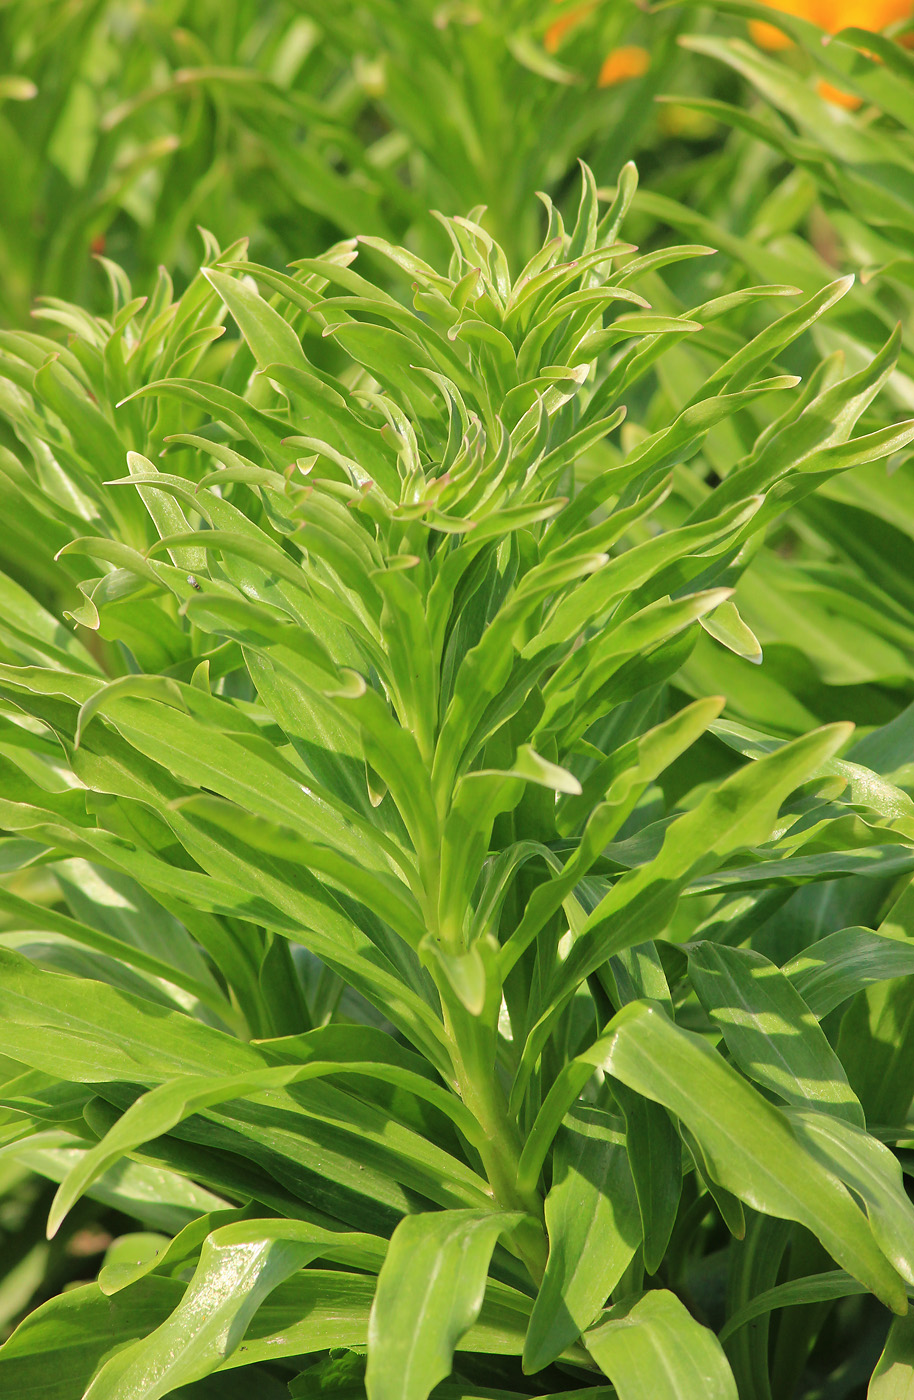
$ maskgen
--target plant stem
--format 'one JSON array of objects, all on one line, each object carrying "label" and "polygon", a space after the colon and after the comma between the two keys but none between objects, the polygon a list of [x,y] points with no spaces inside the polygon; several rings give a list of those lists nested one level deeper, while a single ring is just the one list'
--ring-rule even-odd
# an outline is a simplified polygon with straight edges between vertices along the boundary
[{"label": "plant stem", "polygon": [[[504,1210],[521,1211],[542,1227],[543,1203],[538,1190],[520,1190],[517,1178],[522,1143],[518,1128],[508,1111],[507,1100],[496,1074],[492,1032],[483,1019],[472,1015],[445,993],[442,997],[446,1030],[451,1041],[458,1092],[465,1105],[473,1113],[484,1135],[477,1144],[485,1172],[497,1204]],[[548,1249],[543,1229],[523,1231],[523,1239],[516,1241],[517,1248],[535,1282],[539,1285],[544,1274]]]}]

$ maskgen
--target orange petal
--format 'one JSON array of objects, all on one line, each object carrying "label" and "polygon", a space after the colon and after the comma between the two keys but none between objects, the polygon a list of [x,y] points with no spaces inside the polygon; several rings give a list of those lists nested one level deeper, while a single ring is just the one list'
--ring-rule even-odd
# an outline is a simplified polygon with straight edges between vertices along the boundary
[{"label": "orange petal", "polygon": [[862,99],[856,96],[842,91],[826,81],[822,80],[817,84],[817,92],[824,100],[852,111],[858,110],[863,104]]},{"label": "orange petal", "polygon": [[911,17],[914,12],[914,0],[839,0],[828,8],[830,12],[826,26],[832,33],[847,27],[865,28],[875,32],[901,20]]},{"label": "orange petal", "polygon": [[[914,0],[768,0],[769,8],[793,15],[815,23],[828,32],[835,33],[848,26],[878,31],[894,23],[914,16]],[[789,47],[790,41],[773,25],[752,21],[749,26],[753,39],[762,47],[773,50]]]},{"label": "orange petal", "polygon": [[765,22],[753,20],[749,24],[750,37],[760,47],[769,51],[778,51],[792,47],[792,39],[775,26]]},{"label": "orange petal", "polygon": [[[766,0],[768,8],[812,22],[833,33],[850,22],[842,18],[844,7],[855,0]],[[792,40],[775,25],[759,21],[750,21],[749,26],[751,36],[758,45],[770,51],[783,50],[793,46]],[[880,3],[880,0],[862,0],[862,4]],[[898,0],[888,0],[888,3],[898,3]],[[910,0],[900,0],[902,4]]]},{"label": "orange petal", "polygon": [[598,77],[598,86],[603,87],[611,86],[628,79],[642,76],[650,67],[650,56],[645,48],[638,46],[626,46],[611,51],[604,61]]},{"label": "orange petal", "polygon": [[548,53],[553,54],[557,52],[568,33],[579,25],[592,9],[593,4],[585,4],[573,8],[552,23],[545,32],[543,40],[543,46]]}]

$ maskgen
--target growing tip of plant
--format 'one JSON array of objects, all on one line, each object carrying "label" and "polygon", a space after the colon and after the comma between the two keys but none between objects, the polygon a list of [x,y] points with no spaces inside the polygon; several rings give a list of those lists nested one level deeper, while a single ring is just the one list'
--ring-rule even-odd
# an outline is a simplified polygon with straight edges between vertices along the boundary
[{"label": "growing tip of plant", "polygon": [[358,699],[365,694],[368,688],[365,679],[357,672],[346,667],[340,668],[341,685],[326,689],[321,692],[326,698]]},{"label": "growing tip of plant", "polygon": [[49,1242],[55,1238],[69,1211],[69,1206],[65,1200],[61,1199],[62,1185],[58,1190],[50,1207],[46,1224],[46,1238]]}]

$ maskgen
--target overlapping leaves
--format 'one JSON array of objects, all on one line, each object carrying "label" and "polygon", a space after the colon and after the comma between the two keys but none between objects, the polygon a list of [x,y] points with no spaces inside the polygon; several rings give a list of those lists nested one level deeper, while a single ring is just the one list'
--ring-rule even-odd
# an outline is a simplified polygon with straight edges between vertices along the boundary
[{"label": "overlapping leaves", "polygon": [[[675,1297],[675,1265],[651,1287],[668,1249],[713,1212],[738,1238],[752,1219],[796,1222],[884,1304],[903,1315],[913,1275],[911,1216],[894,1153],[865,1129],[872,1103],[861,1065],[819,1023],[861,987],[908,971],[906,900],[880,931],[849,928],[779,964],[744,945],[780,890],[871,873],[882,892],[914,870],[910,798],[862,760],[843,760],[850,728],[836,723],[789,742],[718,719],[721,701],[684,703],[672,684],[702,634],[744,656],[752,637],[729,598],[763,531],[825,478],[904,448],[914,425],[853,435],[899,353],[892,339],[870,365],[798,387],[778,356],[848,289],[829,287],[736,346],[718,324],[743,305],[730,297],[669,317],[647,303],[660,266],[620,238],[636,177],[629,168],[605,212],[589,171],[571,230],[551,206],[545,246],[518,274],[475,217],[443,220],[454,253],[446,273],[371,234],[280,273],[217,250],[178,302],[163,280],[155,305],[138,308],[121,280],[113,321],[81,319],[75,340],[55,357],[38,336],[7,337],[3,371],[22,494],[52,521],[79,641],[27,597],[3,624],[0,680],[5,868],[45,867],[54,888],[47,905],[4,894],[12,924],[0,962],[0,1051],[22,1068],[3,1088],[5,1151],[60,1181],[53,1227],[84,1191],[108,1190],[124,1162],[207,1190],[209,1211],[155,1250],[126,1246],[89,1289],[48,1302],[0,1350],[0,1381],[76,1375],[86,1397],[152,1396],[252,1365],[267,1383],[333,1348],[368,1349],[367,1369],[339,1374],[354,1393],[421,1400],[469,1354],[507,1357],[495,1383],[528,1370],[577,1393],[646,1396],[671,1348],[684,1358],[666,1393],[733,1397],[736,1381],[719,1343]],[[716,365],[672,422],[626,435],[624,411],[687,340]],[[720,429],[750,440],[721,483],[696,490],[681,467]],[[115,1296],[119,1350],[94,1319]],[[377,285],[378,266],[411,292],[399,299]],[[95,1340],[66,1362],[75,1325]]]}]

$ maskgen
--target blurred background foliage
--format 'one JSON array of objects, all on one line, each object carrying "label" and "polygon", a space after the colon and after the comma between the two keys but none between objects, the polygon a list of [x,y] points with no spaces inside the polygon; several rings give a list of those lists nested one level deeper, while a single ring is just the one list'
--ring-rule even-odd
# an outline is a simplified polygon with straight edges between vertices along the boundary
[{"label": "blurred background foliage", "polygon": [[[600,181],[612,183],[628,158],[659,167],[714,137],[714,124],[686,113],[659,117],[652,99],[693,65],[675,43],[688,18],[681,10],[648,17],[629,3],[477,3],[473,0],[364,0],[336,5],[289,0],[15,0],[0,6],[0,52],[7,75],[0,84],[0,167],[9,199],[0,236],[0,318],[21,325],[36,294],[66,296],[101,309],[105,287],[91,256],[104,251],[146,291],[159,262],[188,277],[200,261],[199,222],[224,246],[241,235],[251,236],[252,256],[279,264],[359,231],[407,241],[419,251],[444,248],[444,234],[427,213],[488,205],[487,226],[518,261],[527,258],[539,240],[529,196],[537,188],[556,194],[573,178],[578,157],[588,160]],[[715,85],[734,95],[737,83],[718,73]]]}]

